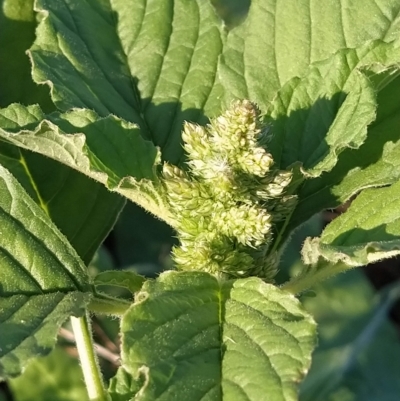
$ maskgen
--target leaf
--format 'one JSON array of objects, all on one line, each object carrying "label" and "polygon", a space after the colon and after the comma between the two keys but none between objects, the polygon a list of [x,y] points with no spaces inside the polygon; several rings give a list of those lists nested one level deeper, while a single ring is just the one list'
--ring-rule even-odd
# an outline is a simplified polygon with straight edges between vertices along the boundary
[{"label": "leaf", "polygon": [[[310,73],[301,80],[290,81],[278,94],[286,93],[286,87],[296,84],[295,90],[284,98],[293,110],[282,110],[282,116],[272,122],[275,135],[269,146],[281,168],[286,168],[299,160],[303,160],[305,175],[322,176],[307,180],[298,189],[299,201],[281,237],[286,238],[290,232],[316,213],[326,208],[336,207],[363,188],[393,182],[396,173],[389,171],[396,162],[396,146],[390,143],[390,139],[396,137],[394,133],[376,132],[373,127],[384,125],[388,115],[379,114],[377,123],[367,132],[368,125],[375,119],[374,93],[382,87],[382,78],[398,74],[398,70],[393,67],[400,55],[400,44],[393,42],[388,44],[380,41],[374,41],[354,50],[341,51],[330,59],[316,64],[310,68]],[[313,98],[312,94],[314,90],[318,92],[331,85],[340,87],[339,81],[347,76],[342,92],[350,91],[345,100],[341,99],[341,91],[333,95],[331,101]],[[307,109],[295,105],[298,101],[302,102],[306,101],[310,103]],[[355,89],[359,80],[365,87],[360,94]],[[382,147],[386,148],[387,157],[382,160]],[[390,121],[390,130],[394,128],[394,122]],[[361,69],[368,77],[360,75]],[[324,171],[332,170],[333,171],[320,175]],[[391,113],[397,113],[392,106]],[[339,169],[333,167],[339,162]],[[383,140],[389,140],[386,145]],[[342,152],[346,157],[341,157]],[[389,121],[393,118],[389,115]],[[336,73],[337,77],[332,80]]]},{"label": "leaf", "polygon": [[[103,186],[65,166],[50,159],[1,141],[0,152],[0,163],[10,171],[18,180],[31,197],[42,207],[74,247],[84,262],[88,264],[97,248],[109,232],[125,202],[125,200],[110,192]],[[12,112],[0,111],[0,125],[5,130],[17,130],[27,124],[38,122],[45,116],[38,107],[29,109],[31,113],[23,113],[20,105]],[[90,220],[90,224],[84,223]]]},{"label": "leaf", "polygon": [[37,39],[29,52],[33,63],[33,77],[36,83],[51,82],[53,102],[63,111],[73,107],[93,109],[102,117],[111,113],[128,121],[139,124],[143,137],[151,140],[163,150],[163,157],[176,165],[183,153],[179,142],[183,120],[206,121],[202,110],[214,110],[213,91],[215,85],[218,57],[221,50],[222,23],[208,1],[169,1],[121,0],[114,2],[106,1],[71,5],[47,0],[40,0],[35,4],[43,17],[37,31]]},{"label": "leaf", "polygon": [[208,117],[218,115],[235,98],[248,98],[258,103],[264,112],[278,89],[293,77],[303,75],[311,63],[325,59],[340,49],[357,47],[369,40],[378,39],[389,41],[397,37],[399,26],[396,18],[399,5],[395,2],[368,0],[360,7],[347,6],[344,12],[338,3],[310,6],[306,0],[283,5],[276,0],[252,0],[248,16],[241,25],[225,33],[221,19],[217,17],[209,1],[142,1],[130,0],[89,4],[83,3],[73,7],[63,3],[41,0],[36,4],[43,17],[37,32],[37,39],[30,52],[35,82],[51,84],[53,101],[64,111],[72,107],[83,107],[95,110],[102,117],[110,113],[140,125],[143,136],[162,148],[163,158],[175,164],[182,160],[180,141],[181,126],[184,120],[205,123]]},{"label": "leaf", "polygon": [[122,318],[122,366],[136,380],[141,378],[145,384],[136,395],[137,400],[176,400],[176,393],[185,399],[220,400],[259,400],[266,397],[272,397],[276,400],[296,400],[296,384],[304,375],[309,365],[311,352],[314,345],[315,326],[310,316],[304,313],[298,301],[291,295],[256,278],[220,282],[214,277],[205,273],[183,272],[165,272],[156,280],[146,282],[131,308]]},{"label": "leaf", "polygon": [[110,271],[105,271],[98,274],[94,279],[94,285],[99,286],[105,285],[114,286],[125,288],[129,290],[133,294],[140,290],[146,278],[134,272],[125,270],[126,271],[118,270],[112,270]]},{"label": "leaf", "polygon": [[29,401],[33,400],[52,401],[83,401],[88,400],[87,391],[83,381],[82,372],[77,359],[70,356],[66,351],[57,346],[47,357],[37,359],[31,362],[22,375],[14,379],[8,381],[9,386],[16,401]]},{"label": "leaf", "polygon": [[388,2],[384,0],[365,0],[361,8],[358,3],[344,4],[340,2],[311,3],[307,0],[288,2],[276,0],[253,0],[246,20],[228,33],[219,68],[220,81],[227,93],[227,102],[233,98],[247,98],[258,103],[264,112],[277,91],[287,82],[294,77],[303,77],[311,64],[328,58],[339,50],[346,48],[355,48],[370,40],[381,39],[388,42],[397,38],[400,30],[398,15],[400,5],[398,1]]},{"label": "leaf", "polygon": [[159,158],[157,150],[151,142],[143,140],[136,125],[124,121],[114,116],[99,118],[94,112],[87,110],[74,110],[64,114],[54,113],[46,117],[41,113],[37,106],[24,107],[14,104],[0,111],[0,126],[2,126],[2,119],[7,121],[11,115],[13,119],[26,121],[26,125],[12,129],[4,130],[0,128],[0,136],[13,144],[42,154],[71,167],[105,185],[110,190],[121,194],[134,201],[159,217],[168,220],[170,216],[156,187],[153,183],[156,179],[156,171],[155,167]]},{"label": "leaf", "polygon": [[136,381],[121,367],[117,371],[116,375],[112,378],[111,378],[108,390],[108,392],[111,397],[112,401],[131,401],[133,395],[137,393],[143,383]]},{"label": "leaf", "polygon": [[398,379],[400,372],[400,349],[397,332],[388,319],[388,311],[396,298],[395,289],[399,296],[399,288],[393,288],[388,292],[377,297],[362,272],[356,269],[348,272],[323,283],[316,287],[317,297],[304,299],[304,306],[318,321],[319,344],[314,353],[311,369],[300,389],[300,401],[375,401],[378,397],[380,401],[391,401],[396,399],[400,391],[400,385]]},{"label": "leaf", "polygon": [[319,177],[322,172],[331,170],[337,162],[338,155],[346,148],[359,148],[367,136],[367,127],[375,118],[376,103],[375,94],[377,87],[371,84],[371,79],[360,73],[360,69],[377,68],[386,69],[398,63],[400,59],[400,49],[398,43],[386,43],[375,40],[355,50],[346,50],[340,51],[329,59],[311,66],[308,73],[302,79],[296,78],[291,80],[279,90],[268,111],[273,137],[268,147],[279,167],[285,169],[298,161],[302,162],[303,169],[308,176]]},{"label": "leaf", "polygon": [[48,158],[15,146],[1,142],[0,151],[0,163],[10,171],[18,180],[31,197],[39,204],[69,241],[84,262],[88,264],[92,258],[94,253],[109,232],[125,202],[123,198],[111,193],[102,185],[90,179],[68,167]]},{"label": "leaf", "polygon": [[49,88],[37,85],[32,81],[31,70],[26,51],[31,45],[35,38],[35,32],[36,22],[33,7],[33,0],[0,0],[0,27],[1,25],[0,38],[0,107],[5,107],[11,103],[18,102],[25,104],[38,103],[48,112],[54,110],[54,106],[50,99],[49,92]]},{"label": "leaf", "polygon": [[71,315],[81,316],[90,296],[90,288],[84,266],[75,251],[42,210],[25,192],[7,170],[0,166],[0,225],[1,229],[0,244],[0,254],[2,262],[2,271],[0,279],[0,360],[0,377],[17,376],[32,357],[49,353],[55,342],[56,334],[61,324]]},{"label": "leaf", "polygon": [[314,180],[310,180],[304,183],[301,189],[299,203],[294,214],[293,225],[295,226],[309,218],[313,214],[323,209],[334,208],[345,202],[362,189],[370,187],[387,185],[396,182],[400,179],[400,140],[398,129],[400,122],[400,103],[397,96],[400,89],[400,77],[396,79],[378,93],[378,101],[377,118],[368,129],[367,141],[357,150],[347,149],[339,156],[338,163],[333,170]]},{"label": "leaf", "polygon": [[350,266],[361,266],[382,259],[391,257],[400,254],[400,181],[390,187],[364,190],[353,202],[347,211],[331,222],[325,229],[320,238],[307,239],[303,248],[303,257],[306,264],[315,264],[321,256],[332,263],[343,262]]}]

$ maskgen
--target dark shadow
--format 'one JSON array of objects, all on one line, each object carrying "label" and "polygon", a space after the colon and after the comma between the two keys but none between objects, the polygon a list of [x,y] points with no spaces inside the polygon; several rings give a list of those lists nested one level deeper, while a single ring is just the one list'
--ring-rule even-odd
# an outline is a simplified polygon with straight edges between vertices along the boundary
[{"label": "dark shadow", "polygon": [[275,163],[282,169],[287,169],[296,162],[301,161],[304,169],[307,170],[311,169],[323,160],[330,152],[330,148],[326,140],[327,134],[340,108],[345,101],[347,95],[343,92],[338,92],[330,98],[320,98],[315,101],[311,107],[304,109],[298,109],[293,111],[288,115],[284,115],[276,119],[267,117],[266,120],[271,126],[271,138],[267,146],[274,158]]},{"label": "dark shadow", "polygon": [[211,0],[211,1],[219,15],[224,21],[228,30],[229,30],[239,25],[246,17],[248,13],[250,6],[251,0]]},{"label": "dark shadow", "polygon": [[[346,148],[339,155],[337,165],[329,172],[323,173],[320,177],[310,180],[306,180],[303,184],[301,193],[308,195],[302,198],[301,194],[298,208],[302,212],[294,215],[293,225],[297,226],[319,211],[324,209],[337,207],[342,203],[332,191],[332,187],[341,183],[346,180],[350,171],[358,170],[357,174],[360,178],[364,171],[378,162],[384,159],[384,153],[385,147],[389,144],[399,144],[400,135],[400,131],[392,128],[396,124],[400,127],[400,97],[397,96],[400,90],[400,77],[398,77],[387,87],[378,93],[378,101],[377,117],[375,121],[369,126],[366,141],[357,149]],[[370,185],[381,186],[393,183],[393,175],[400,178],[400,172],[393,168],[389,178],[382,174],[372,174]],[[350,192],[348,196],[353,195]]]},{"label": "dark shadow", "polygon": [[177,245],[178,241],[175,236],[174,230],[164,222],[154,217],[132,202],[128,202],[119,219],[107,244],[111,249],[116,258],[118,266],[125,267],[131,267],[140,274],[144,275],[147,277],[153,277],[162,271],[171,268],[172,262],[170,258],[170,253],[172,246]]},{"label": "dark shadow", "polygon": [[[31,67],[29,59],[26,52],[32,44],[35,38],[35,30],[36,24],[35,17],[32,12],[32,21],[19,21],[8,18],[5,14],[5,10],[4,0],[0,0],[0,103],[0,107],[6,107],[10,104],[16,102],[26,105],[38,103],[45,112],[52,112],[55,108],[49,96],[50,91],[48,85],[36,85],[33,81],[31,75]],[[25,17],[30,14],[29,9],[29,0],[23,5],[18,5],[21,9],[26,10]],[[14,3],[10,2],[9,8],[16,8]]]},{"label": "dark shadow", "polygon": [[147,128],[151,133],[153,143],[162,149],[162,156],[163,160],[175,165],[182,165],[185,159],[182,144],[181,135],[184,122],[188,122],[197,123],[201,125],[206,125],[209,121],[202,110],[193,108],[182,110],[182,106],[180,102],[172,103],[163,103],[159,105],[155,105],[148,100],[144,99],[144,104],[148,104],[143,113],[146,119]]},{"label": "dark shadow", "polygon": [[400,121],[399,113],[400,107],[400,98],[398,94],[400,91],[400,76],[394,80],[388,86],[378,93],[377,99],[378,105],[376,120],[370,126],[368,130],[368,137],[364,144],[358,149],[345,149],[339,156],[338,163],[332,171],[327,174],[337,177],[337,182],[341,181],[349,171],[357,167],[363,169],[381,160],[384,150],[385,144],[389,142],[395,143],[399,141],[400,137],[400,130],[396,130],[388,129],[388,125],[393,124],[394,119]]}]

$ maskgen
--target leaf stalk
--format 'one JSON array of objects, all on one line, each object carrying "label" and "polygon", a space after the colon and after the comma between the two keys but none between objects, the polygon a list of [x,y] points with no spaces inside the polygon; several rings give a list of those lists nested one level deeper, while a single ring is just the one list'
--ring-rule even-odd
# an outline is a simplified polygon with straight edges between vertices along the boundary
[{"label": "leaf stalk", "polygon": [[105,389],[97,358],[94,349],[89,319],[87,314],[79,318],[71,316],[71,323],[75,338],[77,348],[80,360],[84,378],[89,398],[92,401],[109,401],[109,398]]}]

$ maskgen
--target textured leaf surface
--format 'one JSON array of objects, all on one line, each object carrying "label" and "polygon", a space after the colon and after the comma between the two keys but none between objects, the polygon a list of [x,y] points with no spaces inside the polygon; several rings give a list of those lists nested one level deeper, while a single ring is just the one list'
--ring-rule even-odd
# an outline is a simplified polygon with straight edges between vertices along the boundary
[{"label": "textured leaf surface", "polygon": [[259,400],[266,397],[276,400],[296,400],[296,384],[307,371],[314,342],[315,327],[311,317],[304,313],[299,303],[293,296],[255,278],[224,282],[220,282],[214,277],[205,273],[192,273],[166,272],[154,281],[146,282],[135,303],[122,319],[123,342],[122,355],[122,366],[135,378],[141,377],[145,383],[136,396],[138,400],[175,400],[178,393],[182,398],[193,400]]},{"label": "textured leaf surface", "polygon": [[18,180],[31,197],[43,208],[60,230],[68,239],[84,262],[88,264],[92,258],[94,253],[110,230],[124,203],[124,199],[115,194],[110,193],[104,186],[90,179],[70,168],[46,157],[1,141],[0,152],[0,163],[10,171]]},{"label": "textured leaf surface", "polygon": [[0,166],[0,218],[1,222],[0,255],[2,260],[0,282],[0,377],[17,375],[32,356],[48,354],[54,344],[59,326],[72,314],[79,316],[88,300],[90,288],[84,265],[66,239],[56,228],[41,209],[24,191],[8,171]]},{"label": "textured leaf surface", "polygon": [[54,113],[45,118],[38,107],[34,106],[25,107],[15,104],[0,111],[0,120],[8,120],[10,115],[15,120],[21,119],[25,122],[25,126],[5,130],[0,128],[0,136],[14,144],[42,154],[62,163],[105,185],[112,191],[117,192],[145,207],[160,217],[167,216],[167,212],[163,210],[162,201],[151,181],[156,179],[155,166],[159,160],[158,152],[152,143],[142,138],[136,125],[124,121],[112,116],[100,119],[94,112],[87,110],[76,110],[63,114]]},{"label": "textured leaf surface", "polygon": [[277,90],[293,77],[301,77],[308,69],[310,64],[327,58],[340,49],[357,47],[369,40],[380,39],[389,41],[397,38],[400,30],[400,22],[399,15],[400,1],[372,0],[363,1],[361,8],[359,3],[344,0],[312,3],[307,0],[294,1],[276,0],[252,0],[248,16],[244,23],[229,32],[220,65],[220,79],[230,98],[248,98],[256,102],[265,110]]},{"label": "textured leaf surface", "polygon": [[[318,321],[319,344],[314,353],[311,369],[301,386],[300,401],[373,401],[395,401],[400,393],[400,384],[398,378],[400,374],[400,349],[397,332],[388,319],[388,312],[396,297],[395,292],[391,291],[377,296],[361,271],[355,269],[323,283],[315,287],[316,297],[304,299],[304,306]],[[397,298],[399,294],[399,288],[397,288]]]},{"label": "textured leaf surface", "polygon": [[311,63],[324,59],[340,49],[356,47],[371,39],[381,39],[388,41],[395,38],[399,31],[398,13],[400,6],[399,1],[368,0],[360,7],[339,2],[310,5],[308,1],[252,0],[248,16],[241,25],[231,30],[226,37],[221,20],[216,14],[209,1],[198,1],[117,0],[75,5],[47,0],[39,0],[36,7],[45,14],[37,33],[37,39],[30,53],[34,64],[33,75],[36,82],[51,82],[53,101],[64,111],[72,107],[85,107],[95,110],[101,117],[111,113],[140,125],[143,136],[162,148],[164,158],[175,164],[181,159],[180,134],[183,119],[205,123],[206,117],[219,114],[233,98],[251,98],[265,111],[277,90],[293,77],[303,75]]},{"label": "textured leaf surface", "polygon": [[314,213],[325,208],[335,208],[346,201],[362,189],[370,187],[392,184],[400,179],[400,137],[399,133],[400,119],[400,101],[398,95],[400,88],[400,78],[396,78],[378,93],[377,99],[378,103],[377,117],[368,130],[368,137],[364,144],[357,150],[346,149],[339,157],[338,163],[333,170],[316,179],[305,182],[300,193],[300,201],[294,215],[293,224],[296,225],[310,217]]},{"label": "textured leaf surface", "polygon": [[367,126],[375,119],[376,107],[375,93],[378,88],[372,84],[371,80],[361,74],[360,69],[373,68],[377,70],[376,63],[380,70],[387,69],[400,61],[400,49],[397,43],[389,44],[379,41],[366,44],[356,50],[342,50],[327,60],[313,65],[302,79],[296,78],[289,81],[278,93],[271,105],[268,112],[272,127],[273,137],[269,147],[277,164],[283,169],[300,160],[307,175],[318,176],[323,172],[331,170],[337,162],[338,154],[346,148],[357,148],[365,141],[367,134]]},{"label": "textured leaf surface", "polygon": [[[2,142],[0,148],[0,163],[14,175],[33,199],[44,207],[57,226],[69,240],[85,263],[89,262],[94,252],[109,231],[124,202],[121,198],[112,194],[101,185],[75,172],[71,169],[42,156],[28,152]],[[30,63],[26,51],[35,39],[34,32],[36,24],[32,0],[4,0],[0,9],[0,106],[5,107],[11,103],[16,102],[24,104],[37,103],[46,111],[51,111],[55,108],[50,99],[50,92],[47,86],[39,86],[32,82]],[[24,121],[14,121],[10,115],[10,120],[2,122],[3,128],[24,124]],[[90,218],[91,224],[85,224]]]},{"label": "textured leaf surface", "polygon": [[303,248],[303,256],[306,263],[316,263],[320,256],[332,262],[342,261],[351,266],[361,266],[385,258],[391,257],[400,254],[400,181],[390,187],[364,190],[353,202],[348,210],[330,223],[323,232],[320,238],[308,239]]},{"label": "textured leaf surface", "polygon": [[50,12],[37,30],[37,39],[30,52],[34,65],[33,75],[36,82],[52,81],[52,98],[58,107],[64,111],[72,107],[82,107],[94,110],[103,117],[111,113],[140,125],[143,136],[162,148],[164,158],[176,163],[181,158],[180,135],[183,120],[205,121],[201,111],[213,108],[211,96],[216,80],[217,61],[222,47],[221,38],[222,22],[218,19],[210,2],[201,0],[193,1],[164,1],[126,0],[94,2],[76,4],[41,0],[37,2],[38,10]]},{"label": "textured leaf surface", "polygon": [[[14,175],[28,193],[48,214],[74,247],[85,263],[89,263],[95,251],[109,231],[124,203],[117,195],[110,194],[102,185],[98,184],[69,168],[42,156],[11,145],[1,142],[0,151],[0,163]],[[38,107],[30,109],[26,114],[21,106],[14,106],[17,108],[7,113],[4,109],[0,113],[0,125],[5,130],[15,130],[28,124],[40,121],[44,116]],[[17,10],[19,2],[9,0],[6,4]],[[23,98],[17,98],[19,102],[25,103]],[[90,219],[91,224],[84,224]]]}]

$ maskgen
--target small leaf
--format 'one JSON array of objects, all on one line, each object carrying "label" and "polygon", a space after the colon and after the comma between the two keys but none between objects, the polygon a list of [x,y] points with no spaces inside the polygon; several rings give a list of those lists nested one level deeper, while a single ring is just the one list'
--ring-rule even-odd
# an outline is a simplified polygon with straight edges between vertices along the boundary
[{"label": "small leaf", "polygon": [[99,286],[105,285],[114,286],[125,288],[129,290],[133,294],[140,290],[146,278],[136,273],[131,271],[115,270],[110,271],[105,271],[98,274],[94,279],[94,285]]},{"label": "small leaf", "polygon": [[175,400],[178,393],[186,399],[221,400],[252,400],[257,401],[266,397],[287,401],[296,399],[296,384],[307,371],[314,342],[315,327],[311,317],[305,314],[295,297],[257,278],[220,282],[214,277],[206,273],[182,272],[165,272],[156,281],[146,281],[136,301],[122,319],[122,366],[135,380],[140,378],[145,382],[135,398],[139,400]]},{"label": "small leaf", "polygon": [[66,239],[56,228],[38,205],[28,196],[20,185],[7,170],[0,166],[0,225],[1,229],[0,244],[0,255],[2,262],[2,271],[0,281],[0,377],[14,376],[19,374],[30,358],[39,355],[46,355],[54,345],[57,331],[62,323],[71,315],[81,316],[90,297],[90,287],[84,265]]},{"label": "small leaf", "polygon": [[111,397],[112,401],[131,401],[133,396],[138,392],[143,384],[138,381],[135,381],[130,374],[127,373],[124,368],[120,367],[114,377],[110,381],[108,392]]},{"label": "small leaf", "polygon": [[[137,126],[113,116],[99,118],[94,112],[87,110],[76,110],[63,114],[54,113],[46,117],[42,114],[37,106],[26,107],[14,104],[0,111],[0,127],[2,119],[6,121],[10,118],[26,121],[26,126],[5,130],[0,128],[0,136],[16,145],[42,154],[71,167],[105,185],[110,190],[121,194],[134,201],[159,217],[169,221],[171,218],[165,208],[161,197],[154,182],[156,178],[156,172],[155,167],[159,159],[159,152],[151,142],[143,140]],[[43,120],[39,123],[39,119],[40,114]]]},{"label": "small leaf", "polygon": [[307,239],[303,248],[303,257],[306,264],[315,264],[321,256],[332,263],[343,262],[350,266],[361,266],[382,259],[391,257],[400,254],[400,181],[390,187],[364,190],[353,202],[348,210],[330,223],[323,232],[320,238]]}]

